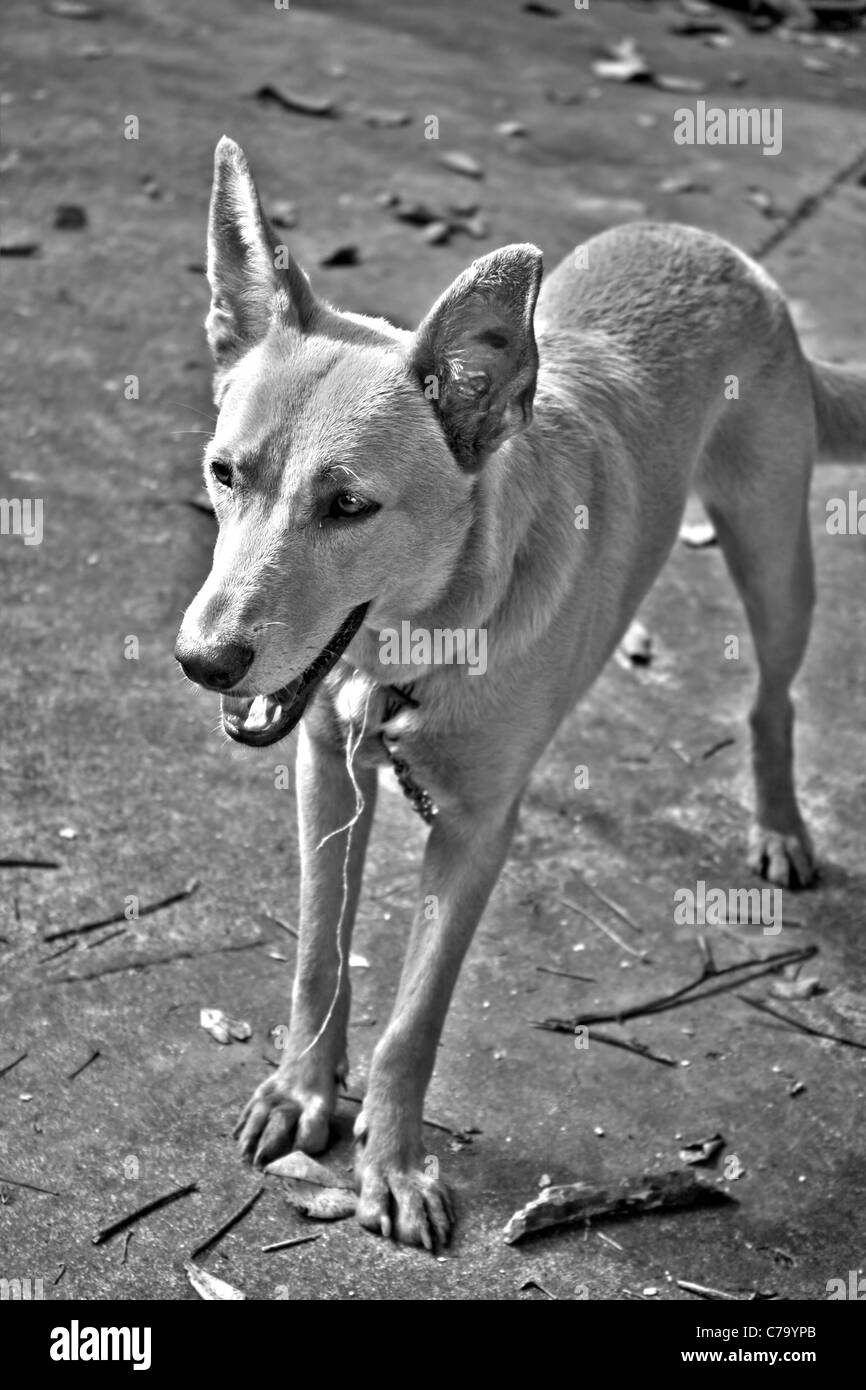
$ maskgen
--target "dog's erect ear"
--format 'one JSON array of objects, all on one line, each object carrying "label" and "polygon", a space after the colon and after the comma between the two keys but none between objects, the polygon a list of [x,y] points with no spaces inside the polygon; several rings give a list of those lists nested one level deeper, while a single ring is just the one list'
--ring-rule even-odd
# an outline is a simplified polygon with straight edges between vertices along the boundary
[{"label": "dog's erect ear", "polygon": [[214,174],[209,217],[207,274],[212,296],[206,327],[209,344],[218,366],[229,366],[264,336],[272,317],[277,314],[286,324],[304,332],[316,312],[317,302],[305,275],[290,256],[287,247],[279,245],[265,217],[245,155],[238,145],[223,135],[216,148]]},{"label": "dog's erect ear", "polygon": [[522,244],[509,246],[475,261],[443,294],[418,328],[412,352],[412,367],[427,396],[434,405],[450,448],[463,468],[476,471],[494,450],[530,424],[539,358],[533,330],[533,316],[542,274],[542,254],[534,245]]}]

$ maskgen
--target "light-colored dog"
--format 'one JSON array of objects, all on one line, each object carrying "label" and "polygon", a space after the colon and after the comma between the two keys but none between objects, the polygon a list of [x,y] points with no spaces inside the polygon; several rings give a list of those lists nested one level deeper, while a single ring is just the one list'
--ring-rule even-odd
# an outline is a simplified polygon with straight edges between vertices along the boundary
[{"label": "light-colored dog", "polygon": [[[326,1147],[339,1079],[345,1078],[349,944],[376,795],[377,764],[390,760],[417,809],[431,822],[416,913],[394,1012],[374,1054],[357,1134],[360,1221],[367,1228],[430,1247],[448,1236],[454,1216],[447,1187],[424,1170],[422,1106],[447,1008],[464,954],[504,861],[527,779],[558,724],[609,658],[674,544],[690,487],[704,500],[746,609],[757,651],[760,679],[751,716],[756,803],[749,863],[779,885],[807,885],[814,861],[793,789],[791,683],[805,650],[814,596],[806,498],[815,454],[840,458],[866,455],[866,376],[805,359],[780,290],[760,267],[715,235],[674,225],[627,225],[596,236],[541,284],[542,256],[532,245],[512,245],[476,260],[441,296],[415,333],[323,304],[269,228],[242,150],[225,138],[217,148],[209,231],[209,339],[215,359],[218,420],[204,466],[220,529],[211,573],[185,615],[175,653],[191,680],[222,693],[223,726],[233,739],[262,746],[278,740],[301,719],[297,767],[301,852],[300,941],[288,1046],[278,1071],[259,1086],[237,1126],[243,1152],[261,1164],[293,1145],[313,1154]],[[487,671],[456,661],[419,665],[414,651],[384,659],[382,635],[409,623],[413,634],[485,632]]]}]

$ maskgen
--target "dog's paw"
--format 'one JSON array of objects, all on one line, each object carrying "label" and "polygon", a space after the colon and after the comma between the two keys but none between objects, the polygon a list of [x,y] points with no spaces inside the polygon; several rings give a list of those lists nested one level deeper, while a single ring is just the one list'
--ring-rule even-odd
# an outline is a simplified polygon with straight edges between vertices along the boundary
[{"label": "dog's paw", "polygon": [[244,1109],[234,1131],[242,1153],[255,1167],[261,1167],[293,1148],[299,1149],[311,1155],[319,1153],[326,1148],[329,1136],[329,1126],[336,1104],[336,1085],[314,1090],[299,1084],[289,1076],[279,1072],[259,1085]]},{"label": "dog's paw", "polygon": [[786,834],[768,829],[757,823],[752,826],[749,843],[748,864],[752,870],[772,883],[784,888],[806,888],[814,882],[816,875],[814,853],[808,833],[802,826],[798,831]]},{"label": "dog's paw", "polygon": [[452,1196],[447,1185],[420,1166],[405,1167],[379,1160],[366,1152],[359,1161],[360,1195],[357,1208],[357,1218],[365,1229],[408,1245],[419,1246],[433,1253],[448,1243],[454,1224],[455,1215]]}]

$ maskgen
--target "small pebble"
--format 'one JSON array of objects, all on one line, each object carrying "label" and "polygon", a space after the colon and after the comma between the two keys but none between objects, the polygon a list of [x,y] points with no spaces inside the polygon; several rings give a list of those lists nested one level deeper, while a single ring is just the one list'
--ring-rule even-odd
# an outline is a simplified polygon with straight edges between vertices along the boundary
[{"label": "small pebble", "polygon": [[298,218],[295,204],[286,200],[277,200],[269,209],[270,221],[277,227],[290,228],[297,225]]},{"label": "small pebble", "polygon": [[693,94],[699,94],[706,91],[706,83],[700,79],[675,75],[658,75],[653,79],[655,85],[662,90],[676,93]]},{"label": "small pebble", "polygon": [[65,230],[78,230],[86,226],[88,219],[85,209],[76,204],[59,204],[55,210],[53,224],[55,228]]},{"label": "small pebble", "polygon": [[460,151],[451,151],[443,154],[439,159],[442,164],[457,174],[475,179],[482,179],[484,175],[483,167],[473,156]]},{"label": "small pebble", "polygon": [[432,245],[442,245],[449,241],[451,233],[451,228],[450,224],[444,221],[435,221],[425,226],[422,234],[425,241]]},{"label": "small pebble", "polygon": [[363,119],[366,124],[375,128],[395,128],[404,126],[409,124],[411,120],[410,114],[404,111],[381,109],[368,111],[363,114]]},{"label": "small pebble", "polygon": [[358,247],[354,245],[339,246],[319,260],[319,265],[325,268],[352,266],[360,264],[360,257]]},{"label": "small pebble", "polygon": [[102,10],[96,6],[87,3],[83,0],[48,0],[46,7],[48,12],[59,17],[81,20],[95,20],[102,17]]}]

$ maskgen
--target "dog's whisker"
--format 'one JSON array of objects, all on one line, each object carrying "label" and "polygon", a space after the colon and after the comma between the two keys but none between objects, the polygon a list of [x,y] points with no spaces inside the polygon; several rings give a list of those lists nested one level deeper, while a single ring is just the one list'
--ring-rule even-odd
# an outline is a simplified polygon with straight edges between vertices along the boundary
[{"label": "dog's whisker", "polygon": [[178,406],[180,408],[189,410],[200,415],[205,418],[217,423],[218,417],[203,411],[186,403],[180,402],[173,400],[168,400],[167,404]]}]

